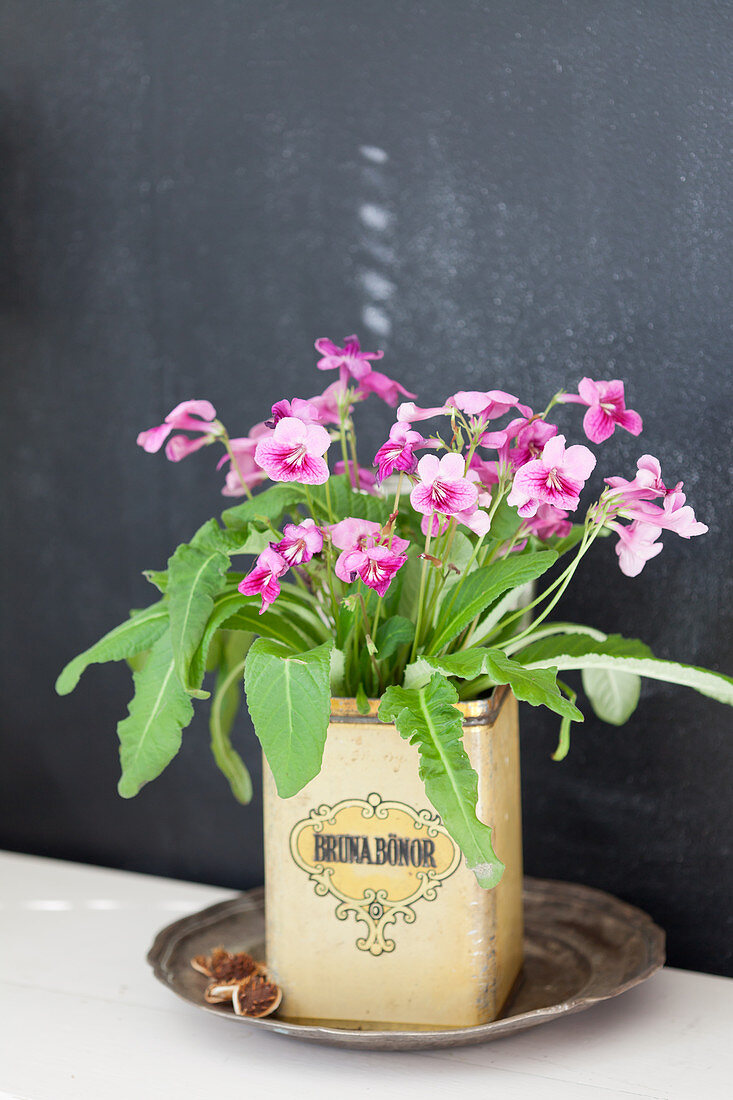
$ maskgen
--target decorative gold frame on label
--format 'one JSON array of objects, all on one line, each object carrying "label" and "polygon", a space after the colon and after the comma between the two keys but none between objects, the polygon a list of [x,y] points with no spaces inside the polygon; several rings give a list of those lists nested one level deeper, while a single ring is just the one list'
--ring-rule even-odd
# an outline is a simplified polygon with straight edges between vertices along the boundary
[{"label": "decorative gold frame on label", "polygon": [[[322,805],[310,811],[308,817],[297,823],[290,834],[290,848],[293,859],[314,884],[315,893],[321,896],[332,895],[338,902],[334,915],[340,920],[346,920],[350,913],[366,925],[367,934],[356,939],[356,947],[375,956],[395,950],[395,941],[387,937],[386,928],[401,916],[406,924],[414,923],[416,916],[413,906],[420,900],[435,901],[440,885],[459,867],[461,854],[437,815],[426,809],[418,811],[403,803],[395,801],[383,801],[379,794],[371,793],[366,800],[355,798],[342,800],[332,806]],[[388,821],[391,812],[398,812],[409,816],[416,831],[423,831],[428,838],[443,837],[449,844],[450,859],[433,868],[421,868],[402,876],[402,882],[407,884],[407,892],[404,897],[390,896],[390,889],[365,887],[359,897],[338,888],[334,881],[334,867],[320,861],[306,862],[298,844],[305,829],[312,829],[314,834],[324,832],[324,825],[334,825],[342,812],[357,808],[362,818]],[[412,878],[417,878],[417,886],[413,886]]]}]

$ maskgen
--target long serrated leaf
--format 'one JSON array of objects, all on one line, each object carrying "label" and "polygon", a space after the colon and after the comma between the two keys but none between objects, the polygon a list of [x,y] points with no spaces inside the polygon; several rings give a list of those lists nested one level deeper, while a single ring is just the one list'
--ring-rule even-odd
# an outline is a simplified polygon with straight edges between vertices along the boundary
[{"label": "long serrated leaf", "polygon": [[260,638],[255,641],[248,654],[245,666],[245,688],[248,708],[257,734],[271,770],[280,796],[286,798],[295,794],[319,773],[330,716],[330,661],[333,642],[329,641],[307,652],[295,653],[270,640]]},{"label": "long serrated leaf", "polygon": [[181,685],[175,672],[175,663],[168,630],[153,645],[150,657],[142,669],[133,675],[135,694],[128,707],[128,716],[118,724],[122,773],[118,786],[119,795],[126,798],[135,796],[144,784],[158,776],[178,752],[181,742],[181,732],[189,723],[193,714],[191,698]]},{"label": "long serrated leaf", "polygon": [[507,657],[501,650],[491,650],[478,647],[439,657],[424,656],[421,660],[422,664],[445,675],[467,680],[473,680],[483,675],[494,685],[509,685],[517,699],[535,706],[543,705],[561,715],[576,721],[583,721],[582,713],[557,687],[555,669],[530,670],[520,663]]},{"label": "long serrated leaf", "polygon": [[522,555],[518,558],[505,558],[468,574],[449,602],[441,611],[441,616],[435,632],[426,649],[428,654],[436,654],[464,629],[496,599],[505,592],[523,585],[537,578],[547,571],[557,559],[555,551],[542,551],[532,554]]},{"label": "long serrated leaf", "polygon": [[69,662],[62,671],[56,681],[55,689],[59,695],[66,695],[74,689],[85,669],[91,664],[130,658],[151,648],[165,630],[168,623],[168,607],[163,600],[145,609],[135,613],[131,618],[103,636],[99,641]]},{"label": "long serrated leaf", "polygon": [[175,658],[176,673],[184,689],[195,696],[200,697],[200,688],[191,678],[190,665],[204,633],[214,605],[214,598],[224,586],[224,576],[229,565],[229,557],[218,548],[202,545],[185,544],[178,547],[168,563],[169,582],[167,591],[169,603],[171,642]]},{"label": "long serrated leaf", "polygon": [[543,639],[516,656],[528,668],[554,667],[559,671],[577,669],[606,669],[635,674],[646,678],[693,688],[701,694],[726,704],[733,705],[733,678],[707,669],[654,658],[643,643],[612,634],[605,642],[597,642],[587,637],[580,636]]},{"label": "long serrated leaf", "polygon": [[389,687],[380,703],[379,720],[394,722],[401,736],[418,747],[420,760],[419,771],[429,799],[438,812],[447,830],[459,846],[481,886],[488,889],[497,885],[505,868],[492,848],[490,827],[478,819],[476,812],[478,797],[478,777],[471,765],[462,742],[462,715],[454,705],[458,698],[457,693],[444,677],[436,673],[427,685],[417,689]]}]

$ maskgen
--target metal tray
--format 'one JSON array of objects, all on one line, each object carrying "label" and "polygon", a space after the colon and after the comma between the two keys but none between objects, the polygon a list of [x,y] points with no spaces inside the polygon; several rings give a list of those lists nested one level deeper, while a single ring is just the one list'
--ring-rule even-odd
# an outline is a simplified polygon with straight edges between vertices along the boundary
[{"label": "metal tray", "polygon": [[264,958],[264,895],[261,887],[178,920],[160,931],[146,957],[157,978],[180,997],[204,1011],[246,1027],[262,1029],[299,1039],[337,1046],[366,1049],[422,1049],[482,1043],[588,1007],[621,993],[648,978],[664,964],[664,933],[647,914],[603,892],[580,885],[526,878],[524,882],[525,928],[525,964],[520,980],[498,1020],[478,1026],[433,1030],[362,1030],[291,1023],[273,1016],[258,1020],[235,1016],[228,1007],[208,1005],[202,1000],[206,979],[190,967],[190,958],[222,943],[230,951],[245,950],[258,958]]}]

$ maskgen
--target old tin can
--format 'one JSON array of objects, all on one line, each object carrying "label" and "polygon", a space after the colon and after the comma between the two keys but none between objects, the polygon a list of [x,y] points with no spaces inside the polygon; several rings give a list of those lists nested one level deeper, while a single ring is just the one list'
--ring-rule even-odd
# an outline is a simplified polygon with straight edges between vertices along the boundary
[{"label": "old tin can", "polygon": [[334,699],[321,773],[293,798],[281,799],[265,764],[264,791],[266,888],[266,946],[268,967],[285,992],[279,1016],[293,1021],[367,1028],[465,1027],[485,1023],[497,1017],[520,971],[522,960],[522,859],[517,704],[509,690],[501,688],[488,700],[463,703],[465,748],[478,777],[478,816],[492,826],[494,849],[507,867],[498,888],[482,890],[427,798],[418,774],[418,750],[402,739],[394,727],[377,721],[375,703],[366,717],[358,714],[353,700]]}]

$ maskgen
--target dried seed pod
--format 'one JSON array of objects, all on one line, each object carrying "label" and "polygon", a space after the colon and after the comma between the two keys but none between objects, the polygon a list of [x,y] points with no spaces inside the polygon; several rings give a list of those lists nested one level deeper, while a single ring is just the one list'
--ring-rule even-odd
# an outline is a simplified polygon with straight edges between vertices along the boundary
[{"label": "dried seed pod", "polygon": [[223,984],[211,983],[207,987],[204,993],[204,998],[208,1003],[215,1004],[225,1003],[232,1001],[233,996],[238,987],[238,983]]},{"label": "dried seed pod", "polygon": [[237,1015],[259,1018],[269,1015],[279,1007],[282,999],[282,991],[274,984],[259,974],[254,974],[237,984],[232,998],[234,1010]]},{"label": "dried seed pod", "polygon": [[263,973],[264,968],[245,952],[229,953],[222,947],[217,947],[213,949],[210,957],[200,955],[191,959],[191,965],[194,969],[211,978],[217,983],[221,984],[237,982],[242,980],[255,973]]}]

